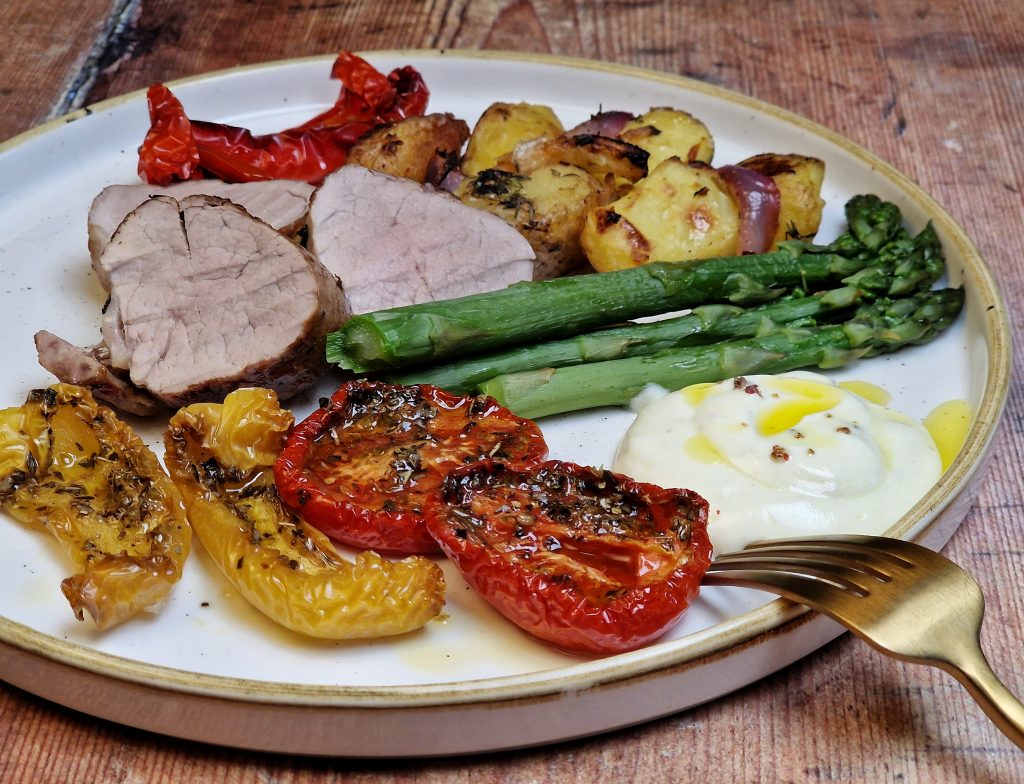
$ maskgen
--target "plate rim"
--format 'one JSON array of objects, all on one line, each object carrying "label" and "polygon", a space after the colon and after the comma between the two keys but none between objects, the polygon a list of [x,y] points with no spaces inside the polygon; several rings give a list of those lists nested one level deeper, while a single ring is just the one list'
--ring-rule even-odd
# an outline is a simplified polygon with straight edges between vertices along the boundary
[{"label": "plate rim", "polygon": [[[805,623],[811,611],[779,598],[757,608],[672,642],[689,641],[671,650],[652,653],[652,647],[532,673],[471,680],[397,686],[353,686],[275,682],[205,674],[142,662],[63,640],[0,616],[0,642],[92,674],[172,691],[253,703],[325,707],[413,707],[506,702],[592,688],[665,670],[682,671]],[[982,466],[984,457],[998,432],[1009,391],[1011,372],[1011,331],[1003,297],[988,266],[967,233],[934,197],[879,156],[836,132],[794,112],[743,93],[684,76],[631,65],[568,56],[500,50],[429,49],[383,49],[357,52],[372,62],[374,58],[463,59],[535,64],[611,74],[666,84],[715,97],[775,117],[838,146],[911,197],[941,229],[946,240],[955,243],[964,262],[964,276],[977,286],[979,298],[989,304],[984,316],[989,357],[985,388],[964,448],[929,493],[886,532],[904,539],[936,518]],[[133,101],[145,101],[145,87],[98,102],[44,122],[0,143],[0,157],[40,136],[91,115]],[[337,53],[281,59],[196,74],[166,82],[172,88],[253,72],[316,62],[332,63]]]}]

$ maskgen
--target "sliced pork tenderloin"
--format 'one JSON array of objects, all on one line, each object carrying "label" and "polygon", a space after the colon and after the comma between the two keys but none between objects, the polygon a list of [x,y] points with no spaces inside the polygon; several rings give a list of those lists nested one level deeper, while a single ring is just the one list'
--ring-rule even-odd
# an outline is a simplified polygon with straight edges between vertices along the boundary
[{"label": "sliced pork tenderloin", "polygon": [[169,407],[221,399],[227,392],[244,385],[272,387],[284,398],[305,389],[325,371],[324,344],[327,332],[337,329],[348,316],[341,284],[309,252],[230,201],[207,196],[190,196],[179,201],[166,196],[151,198],[127,215],[97,262],[109,284],[110,300],[102,324],[106,365],[126,372],[132,383]]},{"label": "sliced pork tenderloin", "polygon": [[103,345],[87,349],[78,347],[43,329],[34,335],[39,364],[63,381],[88,388],[96,397],[128,413],[143,416],[152,416],[164,408],[162,403],[134,385],[131,381],[108,365]]},{"label": "sliced pork tenderloin", "polygon": [[94,265],[116,229],[129,213],[152,196],[163,195],[178,199],[201,194],[227,199],[243,207],[247,212],[269,224],[284,235],[292,236],[305,225],[310,200],[314,187],[305,182],[285,180],[273,180],[244,183],[228,183],[213,179],[186,181],[163,186],[145,184],[115,185],[103,189],[92,202],[88,217],[89,249]]},{"label": "sliced pork tenderloin", "polygon": [[309,218],[309,247],[327,269],[343,281],[350,311],[354,314],[494,290],[532,278],[535,254],[526,239],[499,217],[465,205],[445,191],[350,164],[329,175],[313,195]]}]

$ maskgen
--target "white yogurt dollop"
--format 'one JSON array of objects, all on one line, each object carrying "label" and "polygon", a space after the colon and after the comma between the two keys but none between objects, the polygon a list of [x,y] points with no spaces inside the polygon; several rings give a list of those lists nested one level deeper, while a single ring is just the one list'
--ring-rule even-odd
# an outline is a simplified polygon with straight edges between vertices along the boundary
[{"label": "white yogurt dollop", "polygon": [[667,487],[686,487],[703,495],[710,502],[709,531],[716,553],[741,549],[749,542],[761,539],[837,533],[881,534],[890,527],[924,495],[940,477],[942,465],[935,443],[923,425],[907,416],[871,402],[818,373],[796,372],[777,375],[754,375],[711,384],[699,384],[666,395],[646,405],[624,436],[612,468],[639,480]]}]

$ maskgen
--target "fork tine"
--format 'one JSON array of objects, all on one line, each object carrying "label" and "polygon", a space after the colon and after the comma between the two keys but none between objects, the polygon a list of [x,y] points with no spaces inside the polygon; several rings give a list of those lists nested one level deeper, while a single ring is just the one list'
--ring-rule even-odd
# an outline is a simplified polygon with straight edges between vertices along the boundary
[{"label": "fork tine", "polygon": [[872,583],[876,585],[889,579],[884,575],[880,578],[875,574],[842,563],[837,559],[831,563],[825,563],[807,558],[778,556],[758,557],[753,553],[755,557],[718,560],[709,567],[709,571],[731,571],[766,570],[804,576],[832,583],[837,587],[851,591],[859,596],[870,595]]},{"label": "fork tine", "polygon": [[797,603],[802,604],[831,617],[853,631],[860,633],[860,629],[842,614],[842,608],[850,602],[860,601],[860,598],[844,588],[839,588],[829,582],[786,572],[781,572],[771,569],[730,569],[723,571],[709,571],[705,576],[704,583],[711,585],[728,585],[764,589],[767,585],[774,592]]},{"label": "fork tine", "polygon": [[879,650],[905,661],[936,666],[946,670],[963,683],[995,724],[1018,746],[1024,750],[1024,706],[999,680],[986,661],[978,640],[985,605],[981,589],[968,573],[933,550],[902,540],[858,535],[796,538],[753,543],[745,550],[716,557],[704,579],[704,584],[733,585],[771,591],[832,618]]},{"label": "fork tine", "polygon": [[863,535],[841,535],[833,536],[809,537],[756,541],[749,544],[744,552],[754,550],[765,552],[794,548],[804,552],[833,553],[848,560],[851,556],[862,557],[873,557],[887,561],[893,565],[905,568],[914,568],[914,558],[927,558],[934,555],[933,551],[916,544],[896,539]]},{"label": "fork tine", "polygon": [[873,578],[877,582],[889,582],[893,579],[890,570],[881,567],[891,565],[887,562],[880,563],[878,558],[866,558],[862,561],[853,559],[849,554],[823,550],[810,551],[787,547],[781,548],[746,550],[726,554],[715,559],[716,563],[743,568],[752,562],[769,564],[762,568],[771,568],[770,564],[780,564],[801,572],[826,566],[836,567],[827,571],[830,573],[843,569]]}]

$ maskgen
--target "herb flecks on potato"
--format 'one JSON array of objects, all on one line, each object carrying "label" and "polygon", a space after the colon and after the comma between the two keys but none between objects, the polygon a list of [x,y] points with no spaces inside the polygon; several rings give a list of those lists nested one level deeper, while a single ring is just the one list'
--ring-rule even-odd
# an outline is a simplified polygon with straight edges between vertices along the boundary
[{"label": "herb flecks on potato", "polygon": [[534,279],[557,277],[584,264],[586,260],[581,247],[580,237],[587,212],[602,203],[603,187],[595,178],[576,166],[560,164],[538,168],[528,176],[488,168],[462,181],[454,192],[466,204],[498,215],[523,234],[530,243],[537,257]]},{"label": "herb flecks on potato", "polygon": [[712,134],[703,122],[684,111],[663,107],[651,109],[644,114],[626,123],[620,135],[621,139],[642,148],[649,153],[648,167],[651,171],[669,157],[677,157],[686,162],[699,162],[711,164],[715,149]]}]

